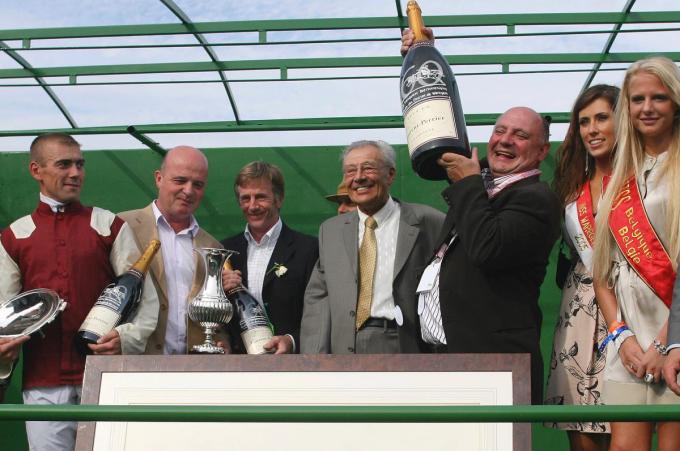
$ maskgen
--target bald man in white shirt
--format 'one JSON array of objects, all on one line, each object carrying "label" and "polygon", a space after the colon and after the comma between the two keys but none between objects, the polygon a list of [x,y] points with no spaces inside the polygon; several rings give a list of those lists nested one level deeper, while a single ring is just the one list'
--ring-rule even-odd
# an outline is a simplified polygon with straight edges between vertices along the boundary
[{"label": "bald man in white shirt", "polygon": [[[119,214],[130,226],[134,233],[138,247],[142,250],[151,239],[158,239],[162,242],[159,254],[151,263],[149,274],[156,287],[160,304],[157,328],[147,342],[146,354],[187,354],[192,346],[203,342],[203,329],[188,319],[187,307],[192,295],[202,286],[205,272],[193,249],[202,247],[221,248],[221,244],[209,234],[200,228],[193,214],[199,206],[204,194],[208,176],[208,160],[201,151],[189,146],[178,146],[168,152],[159,170],[154,173],[159,197],[143,209],[127,211]],[[229,345],[224,331],[220,331],[219,339],[221,346]]]}]

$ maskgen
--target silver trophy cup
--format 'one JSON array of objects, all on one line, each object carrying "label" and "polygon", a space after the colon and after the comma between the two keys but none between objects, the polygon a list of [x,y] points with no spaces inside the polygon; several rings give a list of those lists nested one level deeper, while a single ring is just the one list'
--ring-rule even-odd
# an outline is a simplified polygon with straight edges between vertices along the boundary
[{"label": "silver trophy cup", "polygon": [[233,307],[223,290],[221,273],[223,265],[235,251],[212,248],[200,248],[195,250],[203,259],[206,274],[202,288],[189,304],[188,311],[189,318],[200,325],[204,329],[205,339],[203,343],[192,347],[192,352],[196,353],[217,354],[224,354],[224,348],[215,344],[214,337],[216,329],[222,324],[227,324],[233,316]]}]

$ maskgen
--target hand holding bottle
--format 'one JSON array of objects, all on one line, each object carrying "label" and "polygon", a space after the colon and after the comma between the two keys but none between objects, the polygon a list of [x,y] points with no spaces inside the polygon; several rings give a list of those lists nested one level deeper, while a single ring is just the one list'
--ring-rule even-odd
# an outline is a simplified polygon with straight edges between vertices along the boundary
[{"label": "hand holding bottle", "polygon": [[94,355],[118,355],[122,354],[122,350],[120,336],[116,329],[112,329],[98,340],[96,344],[88,344],[88,346]]},{"label": "hand holding bottle", "polygon": [[268,342],[264,344],[264,348],[267,352],[275,354],[284,354],[293,353],[294,347],[292,339],[290,335],[284,335],[280,336],[273,336]]},{"label": "hand holding bottle", "polygon": [[[409,28],[407,28],[402,31],[401,43],[401,47],[400,51],[402,56],[405,56],[409,49],[413,45],[415,38],[415,33]],[[434,35],[432,29],[427,27],[422,27],[421,31],[430,41],[434,42]]]},{"label": "hand holding bottle", "polygon": [[451,182],[456,182],[470,175],[479,175],[481,171],[476,147],[474,147],[470,158],[457,154],[449,152],[443,154],[436,162],[445,169],[448,177]]},{"label": "hand holding bottle", "polygon": [[222,271],[222,279],[223,289],[225,293],[226,293],[233,289],[242,285],[242,274],[240,270],[233,270],[230,265],[224,264]]},{"label": "hand holding bottle", "polygon": [[123,323],[130,321],[134,316],[141,300],[145,276],[149,269],[151,262],[161,245],[159,240],[151,240],[142,254],[129,270],[118,277],[103,290],[77,332],[76,343],[79,350],[84,353],[96,347],[100,354],[121,354],[120,338],[114,328]]}]

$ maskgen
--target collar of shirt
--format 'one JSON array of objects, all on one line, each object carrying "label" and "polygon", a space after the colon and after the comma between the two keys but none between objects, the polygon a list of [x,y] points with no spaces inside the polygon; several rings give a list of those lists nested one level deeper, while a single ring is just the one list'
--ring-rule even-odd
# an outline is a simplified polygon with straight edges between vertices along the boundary
[{"label": "collar of shirt", "polygon": [[63,211],[65,204],[61,202],[55,200],[45,195],[41,192],[40,194],[39,192],[40,200],[40,201],[48,205],[53,212],[56,213],[60,211]]},{"label": "collar of shirt", "polygon": [[[155,200],[152,204],[152,208],[156,221],[157,225],[174,231],[163,215],[158,208]],[[193,214],[190,219],[190,223],[188,227],[177,233],[178,235],[183,234],[190,234],[193,239],[198,232],[199,226]]]},{"label": "collar of shirt", "polygon": [[277,241],[282,229],[282,222],[280,216],[278,221],[266,232],[259,243],[255,240],[250,232],[247,223],[244,232],[244,236],[249,245],[256,246],[262,246],[266,245],[271,241],[275,242]]},{"label": "collar of shirt", "polygon": [[[396,209],[396,202],[389,196],[387,201],[383,207],[377,212],[373,216],[377,224],[377,227],[380,227],[383,223],[389,219]],[[359,216],[360,228],[365,227],[365,221],[369,216],[363,212],[359,209],[356,210]]]},{"label": "collar of shirt", "polygon": [[539,169],[533,169],[523,172],[510,174],[494,178],[489,168],[484,168],[481,173],[488,196],[492,198],[499,194],[502,190],[519,181],[529,177],[542,174]]}]

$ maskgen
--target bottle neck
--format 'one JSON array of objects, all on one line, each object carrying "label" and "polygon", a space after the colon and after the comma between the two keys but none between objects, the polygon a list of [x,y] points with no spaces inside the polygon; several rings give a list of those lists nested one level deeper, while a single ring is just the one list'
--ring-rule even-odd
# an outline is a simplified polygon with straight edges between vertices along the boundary
[{"label": "bottle neck", "polygon": [[420,8],[416,1],[410,0],[407,5],[407,12],[409,27],[414,34],[414,44],[419,42],[430,41],[425,35],[422,30],[425,26],[422,16],[422,13]]},{"label": "bottle neck", "polygon": [[148,271],[150,264],[157,252],[160,247],[160,241],[156,240],[152,240],[147,247],[139,259],[135,263],[131,268],[132,269],[143,275],[145,275]]}]

